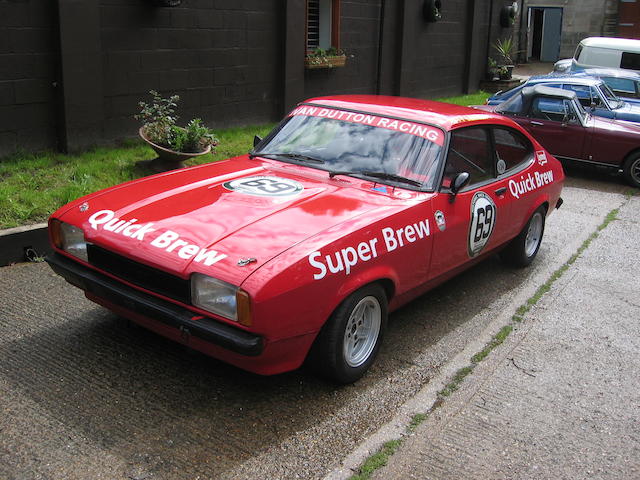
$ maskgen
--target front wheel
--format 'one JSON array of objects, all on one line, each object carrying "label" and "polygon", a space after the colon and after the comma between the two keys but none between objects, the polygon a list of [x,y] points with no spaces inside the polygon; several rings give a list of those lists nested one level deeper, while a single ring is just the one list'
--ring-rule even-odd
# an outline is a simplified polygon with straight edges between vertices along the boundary
[{"label": "front wheel", "polygon": [[637,188],[640,188],[640,154],[636,154],[631,156],[625,161],[623,168],[623,173],[625,178],[629,184]]},{"label": "front wheel", "polygon": [[362,288],[347,297],[333,313],[319,334],[310,352],[308,362],[317,373],[330,379],[343,384],[352,383],[362,377],[372,364],[378,352],[386,326],[387,316],[387,297],[382,287],[376,284],[372,284]]},{"label": "front wheel", "polygon": [[545,218],[546,211],[544,207],[539,207],[533,214],[523,229],[518,236],[514,238],[500,254],[502,260],[511,265],[518,267],[524,267],[529,265],[533,260],[537,254],[544,234]]}]

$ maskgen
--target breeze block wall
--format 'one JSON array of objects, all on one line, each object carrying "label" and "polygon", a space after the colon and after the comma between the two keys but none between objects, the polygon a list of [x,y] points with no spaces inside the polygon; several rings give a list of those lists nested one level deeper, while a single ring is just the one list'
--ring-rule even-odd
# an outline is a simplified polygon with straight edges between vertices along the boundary
[{"label": "breeze block wall", "polygon": [[423,14],[424,0],[341,0],[340,45],[348,55],[346,66],[332,69],[307,70],[304,65],[305,47],[306,0],[182,0],[177,7],[162,7],[157,0],[0,0],[0,157],[20,149],[76,151],[137,135],[139,124],[133,117],[139,111],[138,102],[149,98],[149,90],[158,90],[165,96],[179,94],[181,124],[197,116],[213,128],[278,121],[296,103],[313,96],[340,94],[381,94],[434,98],[476,91],[485,70],[491,42],[512,32],[499,26],[498,16],[504,0],[442,0],[442,19],[428,23]]},{"label": "breeze block wall", "polygon": [[57,125],[55,101],[56,77],[56,67],[58,52],[56,9],[54,2],[33,0],[0,0],[0,158],[20,150],[35,150],[55,147],[57,140]]},{"label": "breeze block wall", "polygon": [[261,123],[275,119],[281,114],[281,83],[282,18],[279,0],[184,0],[180,6],[169,8],[155,7],[152,1],[102,0],[100,7],[104,109],[104,135],[108,138],[130,135],[138,124],[131,118],[138,110],[137,101],[150,98],[146,93],[153,88],[167,95],[176,94],[180,95],[179,113],[182,121],[200,116],[207,125],[214,127]]}]

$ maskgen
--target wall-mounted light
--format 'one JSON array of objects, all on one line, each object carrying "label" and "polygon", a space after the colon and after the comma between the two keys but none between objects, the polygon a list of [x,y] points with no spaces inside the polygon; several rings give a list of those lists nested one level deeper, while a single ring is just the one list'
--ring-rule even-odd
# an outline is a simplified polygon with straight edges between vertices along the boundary
[{"label": "wall-mounted light", "polygon": [[427,22],[438,22],[441,18],[442,0],[425,0],[423,7],[423,16]]},{"label": "wall-mounted light", "polygon": [[518,10],[518,5],[515,0],[512,4],[503,6],[500,12],[500,23],[501,27],[506,28],[513,26]]}]

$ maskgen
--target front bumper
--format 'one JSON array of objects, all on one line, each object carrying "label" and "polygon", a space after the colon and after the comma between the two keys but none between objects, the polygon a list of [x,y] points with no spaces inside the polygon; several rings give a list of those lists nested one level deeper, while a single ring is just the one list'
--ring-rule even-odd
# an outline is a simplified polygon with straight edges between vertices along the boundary
[{"label": "front bumper", "polygon": [[63,277],[66,281],[83,290],[89,295],[103,300],[109,303],[179,330],[185,335],[194,337],[241,355],[254,357],[262,354],[264,347],[264,342],[261,336],[237,329],[210,318],[205,318],[183,307],[138,290],[91,269],[60,254],[55,253],[46,257],[47,262],[55,272]]}]

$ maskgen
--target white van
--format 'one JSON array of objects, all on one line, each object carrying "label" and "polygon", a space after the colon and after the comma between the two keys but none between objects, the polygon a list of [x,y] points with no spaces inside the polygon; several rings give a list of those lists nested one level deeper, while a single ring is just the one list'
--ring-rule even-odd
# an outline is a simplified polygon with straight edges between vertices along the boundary
[{"label": "white van", "polygon": [[592,67],[598,67],[621,68],[635,71],[640,73],[640,40],[634,39],[603,37],[589,37],[581,41],[577,47],[573,58],[560,60],[554,65],[554,72],[563,73],[567,73],[579,71]]}]

